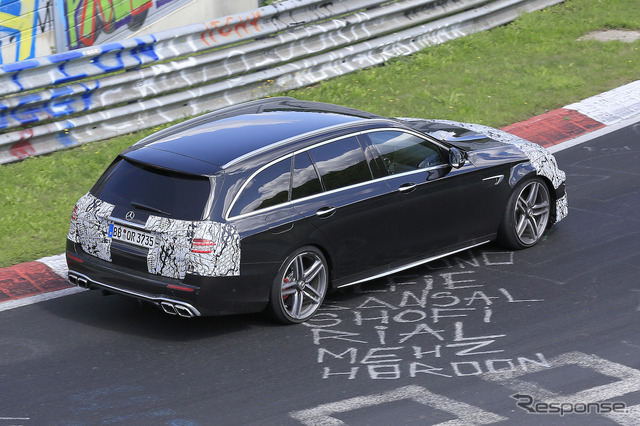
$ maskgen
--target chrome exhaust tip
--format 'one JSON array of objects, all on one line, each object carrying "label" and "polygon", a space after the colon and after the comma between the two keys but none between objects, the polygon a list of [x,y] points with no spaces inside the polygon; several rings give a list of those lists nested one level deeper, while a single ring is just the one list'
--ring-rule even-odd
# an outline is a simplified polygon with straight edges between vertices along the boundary
[{"label": "chrome exhaust tip", "polygon": [[192,311],[186,307],[181,305],[175,305],[174,307],[176,311],[179,316],[187,318],[191,318],[195,316],[194,315]]},{"label": "chrome exhaust tip", "polygon": [[82,277],[80,277],[74,274],[69,274],[71,275],[68,275],[69,282],[79,287],[83,288],[88,289],[91,287],[87,279]]},{"label": "chrome exhaust tip", "polygon": [[94,281],[81,274],[71,270],[68,274],[68,279],[70,283],[85,289],[95,290],[97,289],[102,290],[103,295],[110,295],[120,293],[127,295],[134,295],[138,300],[152,304],[161,308],[164,313],[171,315],[189,318],[200,316],[200,312],[194,307],[188,304],[163,298],[159,300],[141,293],[130,292],[117,289],[109,285]]},{"label": "chrome exhaust tip", "polygon": [[162,302],[161,301],[160,306],[164,312],[170,315],[177,315],[178,313],[175,308],[173,304],[166,302]]},{"label": "chrome exhaust tip", "polygon": [[197,315],[191,310],[187,307],[183,305],[171,303],[164,301],[160,302],[160,306],[164,312],[170,315],[177,315],[181,317],[192,318]]}]

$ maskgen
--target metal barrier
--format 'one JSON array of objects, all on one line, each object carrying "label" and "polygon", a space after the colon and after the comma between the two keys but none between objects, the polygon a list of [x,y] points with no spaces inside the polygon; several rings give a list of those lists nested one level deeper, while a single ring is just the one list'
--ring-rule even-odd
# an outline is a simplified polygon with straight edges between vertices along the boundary
[{"label": "metal barrier", "polygon": [[514,20],[519,14],[551,6],[563,0],[383,0],[291,0],[244,13],[145,36],[0,66],[0,164],[89,142],[106,139],[241,102],[304,86],[384,62],[390,58],[410,54],[431,45],[498,26]]}]

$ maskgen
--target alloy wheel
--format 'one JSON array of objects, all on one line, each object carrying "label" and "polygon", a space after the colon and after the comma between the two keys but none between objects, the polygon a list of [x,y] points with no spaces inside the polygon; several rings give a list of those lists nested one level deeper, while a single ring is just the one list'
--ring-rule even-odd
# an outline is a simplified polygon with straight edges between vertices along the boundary
[{"label": "alloy wheel", "polygon": [[280,284],[280,302],[286,316],[295,322],[305,321],[314,314],[322,302],[327,291],[328,282],[327,277],[327,266],[320,254],[313,251],[304,251],[294,256],[287,265]]},{"label": "alloy wheel", "polygon": [[514,217],[515,233],[518,239],[523,245],[528,246],[537,243],[542,236],[547,226],[550,214],[550,199],[549,192],[545,184],[538,180],[532,180],[523,186],[518,196],[515,206]]}]

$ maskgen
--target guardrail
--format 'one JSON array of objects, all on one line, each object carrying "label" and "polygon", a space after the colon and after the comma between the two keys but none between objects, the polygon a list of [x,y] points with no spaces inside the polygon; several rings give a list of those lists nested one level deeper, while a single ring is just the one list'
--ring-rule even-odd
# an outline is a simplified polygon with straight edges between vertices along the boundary
[{"label": "guardrail", "polygon": [[241,102],[300,87],[381,63],[393,57],[411,54],[423,48],[465,35],[489,29],[513,21],[519,14],[558,4],[560,0],[379,0],[291,0],[244,13],[145,36],[0,66],[0,164],[7,163],[85,143],[106,139]]}]

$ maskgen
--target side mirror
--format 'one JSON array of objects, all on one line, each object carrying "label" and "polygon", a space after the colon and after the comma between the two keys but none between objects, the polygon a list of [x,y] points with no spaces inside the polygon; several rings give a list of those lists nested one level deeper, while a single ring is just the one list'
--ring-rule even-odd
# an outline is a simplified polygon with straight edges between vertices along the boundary
[{"label": "side mirror", "polygon": [[465,159],[463,153],[458,149],[452,146],[449,150],[449,163],[452,167],[457,169],[458,168],[462,167],[465,163]]}]

